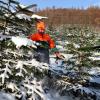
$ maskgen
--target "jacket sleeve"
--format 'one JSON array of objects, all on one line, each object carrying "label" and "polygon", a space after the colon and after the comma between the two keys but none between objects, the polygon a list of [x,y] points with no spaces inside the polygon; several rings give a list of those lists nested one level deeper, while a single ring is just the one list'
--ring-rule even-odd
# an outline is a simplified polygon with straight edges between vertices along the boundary
[{"label": "jacket sleeve", "polygon": [[36,34],[31,34],[28,38],[34,41],[36,41]]},{"label": "jacket sleeve", "polygon": [[55,44],[53,39],[51,39],[51,36],[49,41],[50,49],[55,48]]}]

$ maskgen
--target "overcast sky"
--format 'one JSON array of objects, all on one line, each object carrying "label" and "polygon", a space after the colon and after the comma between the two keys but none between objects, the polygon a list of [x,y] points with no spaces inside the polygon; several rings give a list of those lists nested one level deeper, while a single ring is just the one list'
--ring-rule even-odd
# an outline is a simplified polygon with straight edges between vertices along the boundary
[{"label": "overcast sky", "polygon": [[80,8],[86,8],[93,5],[97,5],[100,6],[100,0],[17,0],[20,1],[21,4],[28,5],[33,4],[37,4],[37,7],[41,9],[43,9],[47,7],[51,7],[55,6],[56,8],[60,8],[58,7],[63,8],[73,8],[71,7]]}]

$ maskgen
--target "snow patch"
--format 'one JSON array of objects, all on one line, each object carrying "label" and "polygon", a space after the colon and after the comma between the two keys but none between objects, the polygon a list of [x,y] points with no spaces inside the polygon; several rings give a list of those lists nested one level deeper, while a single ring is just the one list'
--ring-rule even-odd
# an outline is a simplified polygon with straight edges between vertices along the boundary
[{"label": "snow patch", "polygon": [[91,76],[90,81],[91,82],[100,84],[100,77],[92,78]]},{"label": "snow patch", "polygon": [[32,46],[34,48],[38,48],[34,45],[35,43],[36,42],[29,39],[22,37],[16,36],[18,37],[13,37],[11,38],[12,42],[16,45],[16,48],[20,48],[22,46]]},{"label": "snow patch", "polygon": [[100,74],[100,68],[98,67],[94,67],[96,68],[90,68],[92,69],[87,72],[90,72],[88,73],[92,75],[96,75]]},{"label": "snow patch", "polygon": [[11,95],[6,93],[0,92],[0,100],[15,100],[15,98]]},{"label": "snow patch", "polygon": [[30,17],[34,19],[36,18],[37,19],[47,19],[48,17],[41,16],[34,14]]},{"label": "snow patch", "polygon": [[90,59],[94,61],[95,60],[96,60],[100,61],[100,57],[89,57]]},{"label": "snow patch", "polygon": [[31,18],[31,17],[25,14],[17,14],[16,17],[20,18],[18,19],[22,19],[29,20],[30,22]]}]

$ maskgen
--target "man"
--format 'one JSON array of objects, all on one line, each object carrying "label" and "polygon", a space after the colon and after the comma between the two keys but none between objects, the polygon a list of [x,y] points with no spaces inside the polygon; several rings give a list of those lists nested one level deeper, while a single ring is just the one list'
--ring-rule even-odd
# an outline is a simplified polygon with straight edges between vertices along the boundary
[{"label": "man", "polygon": [[[38,62],[43,62],[49,64],[49,49],[51,49],[55,48],[55,44],[53,40],[50,36],[49,34],[45,33],[45,31],[44,27],[40,26],[42,27],[38,27],[37,29],[37,33],[35,33],[29,36],[30,39],[37,42],[38,43],[35,56],[36,60],[40,61]],[[57,51],[56,53],[55,51],[56,57],[60,57],[59,53]]]}]

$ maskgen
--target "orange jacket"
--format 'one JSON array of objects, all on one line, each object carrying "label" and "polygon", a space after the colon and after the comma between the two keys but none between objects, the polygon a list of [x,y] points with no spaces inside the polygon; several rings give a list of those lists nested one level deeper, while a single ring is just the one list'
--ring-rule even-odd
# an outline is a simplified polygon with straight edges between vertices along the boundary
[{"label": "orange jacket", "polygon": [[30,36],[29,37],[31,40],[36,41],[45,41],[49,43],[49,47],[51,48],[55,48],[55,43],[54,42],[48,34],[35,33]]}]

